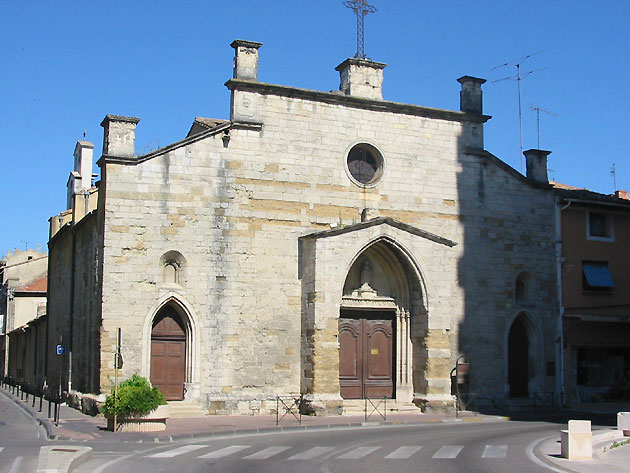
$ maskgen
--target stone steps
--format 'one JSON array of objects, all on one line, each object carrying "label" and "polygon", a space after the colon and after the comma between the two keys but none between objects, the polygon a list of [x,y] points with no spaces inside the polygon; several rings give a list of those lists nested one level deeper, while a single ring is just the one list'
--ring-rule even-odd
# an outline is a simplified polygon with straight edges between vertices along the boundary
[{"label": "stone steps", "polygon": [[203,410],[199,404],[195,403],[180,401],[169,401],[168,404],[170,412],[170,418],[188,418],[203,417],[208,414]]},{"label": "stone steps", "polygon": [[[415,412],[420,413],[420,409],[412,403],[408,402],[398,402],[394,399],[388,399],[386,403],[378,400],[372,400],[373,406],[368,401],[367,409],[369,414],[376,415],[386,409],[387,413],[392,413],[407,412],[411,413]],[[343,409],[343,415],[363,415],[365,412],[365,401],[360,399],[358,400],[344,400]],[[377,405],[377,409],[373,407]]]}]

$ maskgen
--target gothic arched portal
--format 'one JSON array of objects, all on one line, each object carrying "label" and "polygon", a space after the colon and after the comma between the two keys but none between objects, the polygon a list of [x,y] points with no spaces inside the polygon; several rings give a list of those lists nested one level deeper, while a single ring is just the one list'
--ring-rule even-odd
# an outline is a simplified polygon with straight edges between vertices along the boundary
[{"label": "gothic arched portal", "polygon": [[410,259],[395,243],[385,239],[380,239],[367,246],[354,260],[345,278],[339,321],[339,379],[341,396],[345,399],[358,399],[366,397],[388,397],[407,402],[412,400],[414,392],[425,392],[426,382],[423,366],[426,360],[426,351],[421,341],[427,330],[426,313],[422,287],[418,273]]},{"label": "gothic arched portal", "polygon": [[525,316],[521,314],[513,321],[508,337],[508,374],[509,396],[512,398],[526,398],[530,395],[528,386],[530,369],[529,364],[529,346],[530,344]]},{"label": "gothic arched portal", "polygon": [[171,305],[167,305],[158,311],[152,323],[151,338],[151,361],[150,376],[152,385],[160,389],[167,400],[184,400],[184,386],[186,379],[186,364],[187,342],[186,327],[177,311]]}]

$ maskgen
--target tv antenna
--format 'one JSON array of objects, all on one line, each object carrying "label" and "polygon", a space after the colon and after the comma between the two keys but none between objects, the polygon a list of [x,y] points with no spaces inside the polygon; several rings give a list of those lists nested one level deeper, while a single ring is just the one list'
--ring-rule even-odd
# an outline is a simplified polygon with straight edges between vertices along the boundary
[{"label": "tv antenna", "polygon": [[357,17],[357,51],[354,58],[366,59],[364,48],[364,18],[367,14],[376,12],[378,10],[373,6],[368,4],[367,0],[347,0],[343,2],[344,6],[352,9]]},{"label": "tv antenna", "polygon": [[531,105],[529,110],[537,112],[536,113],[537,135],[537,149],[541,150],[540,145],[540,112],[542,112],[552,116],[556,116],[558,115],[554,113],[544,109],[543,108]]},{"label": "tv antenna", "polygon": [[613,178],[613,182],[614,186],[613,192],[616,192],[617,190],[616,177],[616,164],[614,163],[612,163],[612,165],[610,173],[611,174]]},{"label": "tv antenna", "polygon": [[531,70],[521,74],[521,64],[533,56],[542,53],[542,50],[511,61],[495,66],[490,69],[491,71],[508,66],[512,66],[516,67],[516,74],[492,81],[492,84],[506,80],[514,80],[517,82],[518,100],[519,133],[520,135],[520,151],[521,173],[523,173],[524,169],[523,146],[522,116],[521,95],[521,80],[536,72],[547,69],[547,67]]}]

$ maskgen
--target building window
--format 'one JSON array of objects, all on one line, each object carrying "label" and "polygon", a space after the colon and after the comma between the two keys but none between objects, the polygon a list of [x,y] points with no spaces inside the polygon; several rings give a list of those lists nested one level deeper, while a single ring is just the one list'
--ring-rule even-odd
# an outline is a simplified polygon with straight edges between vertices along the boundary
[{"label": "building window", "polygon": [[514,295],[515,299],[515,303],[518,305],[528,305],[531,301],[531,275],[527,272],[523,272],[518,275],[515,282],[515,291]]},{"label": "building window", "polygon": [[160,259],[160,264],[162,272],[161,278],[161,282],[168,285],[176,284],[182,286],[184,285],[185,279],[186,260],[181,253],[174,251],[167,251]]},{"label": "building window", "polygon": [[163,283],[169,283],[178,284],[178,270],[177,263],[173,261],[169,261],[164,265],[163,278]]},{"label": "building window", "polygon": [[367,143],[360,143],[353,146],[347,154],[346,163],[346,167],[350,177],[356,184],[365,187],[370,187],[377,184],[383,174],[384,163],[383,156],[377,148]]},{"label": "building window", "polygon": [[589,212],[587,214],[587,238],[590,239],[604,241],[614,241],[614,232],[612,216],[608,214],[597,212]]},{"label": "building window", "polygon": [[583,290],[587,291],[604,292],[611,292],[615,285],[610,272],[607,262],[589,261],[583,261]]}]

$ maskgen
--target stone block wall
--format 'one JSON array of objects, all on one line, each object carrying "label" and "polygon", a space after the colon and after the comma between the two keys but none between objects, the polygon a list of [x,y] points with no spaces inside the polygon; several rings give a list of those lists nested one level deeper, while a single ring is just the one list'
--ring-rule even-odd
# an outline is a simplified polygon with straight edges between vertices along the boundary
[{"label": "stone block wall", "polygon": [[[103,198],[104,223],[101,386],[117,327],[123,327],[123,352],[127,355],[123,375],[148,374],[151,320],[164,302],[176,301],[196,328],[189,357],[192,368],[188,384],[198,392],[198,399],[215,413],[258,411],[278,394],[318,393],[332,403],[339,402],[337,322],[343,286],[351,262],[370,241],[370,233],[360,232],[299,249],[299,238],[318,231],[358,224],[366,208],[373,215],[388,217],[458,244],[444,249],[432,241],[399,229],[388,230],[392,239],[405,247],[425,283],[426,322],[416,332],[416,388],[425,400],[448,403],[451,399],[449,373],[460,353],[475,361],[471,371],[480,390],[502,393],[505,382],[503,361],[506,328],[518,311],[525,310],[543,335],[543,359],[549,357],[549,323],[553,309],[553,218],[550,192],[535,188],[495,159],[466,152],[465,115],[385,104],[377,109],[366,102],[341,100],[334,94],[304,93],[295,89],[249,85],[241,92],[238,83],[233,88],[235,108],[246,98],[254,124],[233,123],[227,133],[203,133],[146,156],[102,162],[105,194]],[[382,181],[371,187],[359,187],[348,177],[347,152],[358,143],[369,143],[382,153],[384,164]],[[513,281],[521,270],[532,272],[538,297],[525,309],[513,305]],[[171,251],[181,254],[187,263],[178,284],[164,283],[162,256]]]}]

